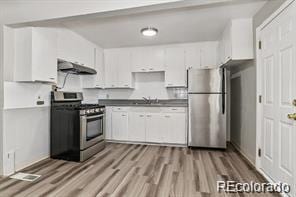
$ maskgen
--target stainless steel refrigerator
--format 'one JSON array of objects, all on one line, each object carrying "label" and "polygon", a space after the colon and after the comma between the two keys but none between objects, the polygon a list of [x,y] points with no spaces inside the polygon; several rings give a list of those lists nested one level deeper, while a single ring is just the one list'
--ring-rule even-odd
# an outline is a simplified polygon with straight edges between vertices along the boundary
[{"label": "stainless steel refrigerator", "polygon": [[188,69],[188,86],[189,118],[188,146],[193,147],[222,148],[226,148],[226,114],[227,110],[226,101],[226,79],[227,75],[224,69],[207,69],[203,70],[195,69]]}]

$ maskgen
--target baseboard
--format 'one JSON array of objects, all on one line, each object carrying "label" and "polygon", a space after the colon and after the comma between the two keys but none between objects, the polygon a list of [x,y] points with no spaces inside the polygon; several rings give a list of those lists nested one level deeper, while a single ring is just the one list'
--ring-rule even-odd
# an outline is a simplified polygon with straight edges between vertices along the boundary
[{"label": "baseboard", "polygon": [[251,160],[253,159],[255,162],[255,158],[251,158],[235,143],[230,141],[227,143],[229,143],[243,156],[246,161],[247,159],[248,163],[249,163],[254,167],[256,168],[255,163]]},{"label": "baseboard", "polygon": [[[24,166],[19,169],[15,169],[15,172],[13,173],[19,172],[37,163],[42,161],[43,160],[50,158],[48,157],[50,156],[46,156],[42,158],[31,163]],[[8,176],[10,176],[9,174]]]}]

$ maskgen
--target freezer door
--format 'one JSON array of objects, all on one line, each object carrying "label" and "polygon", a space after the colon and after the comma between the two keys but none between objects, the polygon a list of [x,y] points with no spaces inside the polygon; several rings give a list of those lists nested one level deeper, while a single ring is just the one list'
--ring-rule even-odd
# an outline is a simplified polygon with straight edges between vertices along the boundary
[{"label": "freezer door", "polygon": [[222,69],[189,69],[188,72],[188,93],[221,93],[223,88],[222,85],[223,80]]},{"label": "freezer door", "polygon": [[188,100],[189,98],[189,124],[188,145],[194,147],[201,147],[222,148],[226,148],[226,113],[223,114],[222,105],[222,94],[190,94]]}]

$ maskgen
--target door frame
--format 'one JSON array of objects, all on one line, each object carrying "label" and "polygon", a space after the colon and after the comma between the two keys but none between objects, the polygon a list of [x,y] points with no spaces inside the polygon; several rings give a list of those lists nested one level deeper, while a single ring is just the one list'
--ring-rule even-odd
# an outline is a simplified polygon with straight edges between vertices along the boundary
[{"label": "door frame", "polygon": [[262,142],[261,138],[262,132],[262,108],[263,105],[259,102],[259,98],[262,94],[263,96],[262,89],[262,71],[263,67],[260,60],[261,60],[261,50],[259,49],[259,45],[261,30],[265,27],[271,22],[281,13],[296,0],[286,0],[279,8],[270,15],[267,19],[263,21],[261,25],[256,28],[256,82],[256,113],[256,160],[255,165],[257,170],[270,182],[272,182],[272,181],[269,176],[265,174],[263,170],[260,168],[262,167],[261,162],[261,157],[258,156],[258,151],[262,146],[261,142]]}]

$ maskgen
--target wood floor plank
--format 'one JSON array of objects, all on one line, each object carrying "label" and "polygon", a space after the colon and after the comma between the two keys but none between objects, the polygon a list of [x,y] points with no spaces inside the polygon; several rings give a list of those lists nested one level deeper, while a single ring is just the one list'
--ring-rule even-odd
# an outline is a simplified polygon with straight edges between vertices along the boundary
[{"label": "wood floor plank", "polygon": [[26,168],[22,172],[41,174],[41,178],[34,182],[28,182],[2,177],[0,177],[0,197],[25,197],[53,196],[58,197],[93,197],[97,196],[101,197],[105,196],[132,197],[223,197],[262,196],[267,197],[280,196],[275,194],[245,194],[217,192],[217,180],[223,180],[225,181],[230,180],[238,182],[265,182],[264,178],[231,146],[226,150],[189,149],[184,147],[171,147],[143,145],[133,145],[116,143],[108,143],[105,149],[88,160],[82,163],[71,162],[59,160],[49,159],[44,160]]}]

